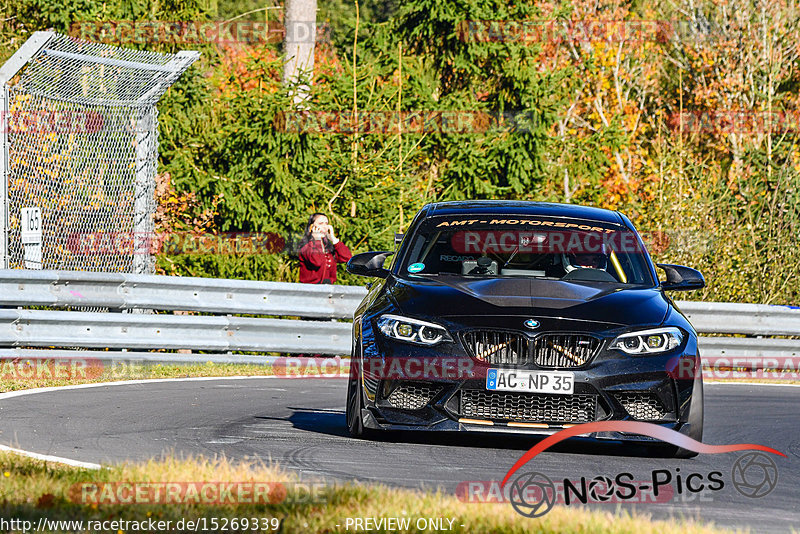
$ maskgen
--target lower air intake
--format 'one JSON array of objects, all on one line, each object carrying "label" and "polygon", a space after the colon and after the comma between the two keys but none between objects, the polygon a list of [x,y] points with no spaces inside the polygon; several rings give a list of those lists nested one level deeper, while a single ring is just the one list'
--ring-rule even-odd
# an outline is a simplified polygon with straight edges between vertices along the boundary
[{"label": "lower air intake", "polygon": [[647,393],[626,393],[614,395],[618,401],[632,418],[639,420],[662,420],[665,414],[662,404],[654,395]]},{"label": "lower air intake", "polygon": [[395,408],[407,410],[419,410],[428,404],[438,391],[438,388],[428,384],[420,383],[402,383],[393,390],[391,394],[387,397],[387,401]]},{"label": "lower air intake", "polygon": [[460,416],[464,417],[524,422],[559,423],[581,423],[595,420],[597,401],[597,395],[589,394],[557,395],[494,392],[479,390],[461,390]]}]

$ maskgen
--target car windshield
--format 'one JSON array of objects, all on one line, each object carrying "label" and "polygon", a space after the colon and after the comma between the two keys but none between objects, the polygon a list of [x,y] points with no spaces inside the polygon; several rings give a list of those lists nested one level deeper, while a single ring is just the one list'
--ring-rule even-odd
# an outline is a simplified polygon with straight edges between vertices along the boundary
[{"label": "car windshield", "polygon": [[653,280],[644,249],[636,233],[620,225],[573,219],[538,217],[534,218],[488,217],[484,215],[479,218],[432,218],[423,222],[412,237],[398,274],[405,277],[447,276],[470,277],[523,277],[622,284],[653,285]]}]

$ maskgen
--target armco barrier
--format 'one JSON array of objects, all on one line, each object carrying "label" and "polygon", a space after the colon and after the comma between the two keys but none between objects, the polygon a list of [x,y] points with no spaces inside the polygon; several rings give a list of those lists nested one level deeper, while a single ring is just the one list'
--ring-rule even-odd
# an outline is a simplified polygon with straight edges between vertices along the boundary
[{"label": "armco barrier", "polygon": [[152,314],[93,313],[85,312],[26,310],[0,310],[0,346],[110,348],[143,349],[188,349],[206,351],[247,351],[293,353],[345,354],[350,351],[351,323],[324,321],[308,321],[262,318]]},{"label": "armco barrier", "polygon": [[[268,353],[349,354],[351,324],[336,319],[349,319],[366,292],[366,288],[354,286],[320,285],[181,277],[62,271],[0,270],[0,305],[8,308],[0,311],[0,348],[0,357],[21,356],[28,354],[63,356],[66,348],[111,350],[91,352],[108,359],[131,358],[134,353],[123,350],[167,350],[184,349],[222,353],[243,351]],[[745,357],[791,357],[800,355],[800,340],[767,336],[800,336],[800,310],[787,306],[679,301],[678,305],[701,334],[735,334],[761,337],[700,337],[701,354],[711,362],[714,358]],[[268,362],[263,356],[244,356],[229,354],[192,354],[159,353],[140,359],[156,361],[217,361]],[[111,313],[30,309],[9,309],[31,307],[69,308],[107,307]],[[184,311],[218,315],[178,315],[163,313],[118,313],[138,310]],[[276,318],[235,317],[243,314],[272,316]],[[327,320],[305,321],[295,317]],[[38,347],[45,350],[28,350],[24,347]]]},{"label": "armco barrier", "polygon": [[356,307],[366,293],[363,287],[332,285],[316,285],[222,279],[66,271],[26,270],[0,270],[0,306],[103,307],[118,311],[139,309],[176,310],[228,314],[249,314],[350,319]]},{"label": "armco barrier", "polygon": [[795,307],[771,305],[685,301],[680,301],[676,305],[685,313],[699,333],[734,334],[740,334],[770,336],[800,336],[800,309]]}]

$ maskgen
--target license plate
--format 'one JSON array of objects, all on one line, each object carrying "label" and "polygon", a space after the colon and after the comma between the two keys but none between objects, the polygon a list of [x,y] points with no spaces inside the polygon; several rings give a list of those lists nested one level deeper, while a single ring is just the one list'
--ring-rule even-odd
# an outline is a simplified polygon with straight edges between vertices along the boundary
[{"label": "license plate", "polygon": [[506,369],[489,369],[487,374],[486,383],[486,390],[558,394],[572,394],[574,387],[574,372],[549,372]]}]

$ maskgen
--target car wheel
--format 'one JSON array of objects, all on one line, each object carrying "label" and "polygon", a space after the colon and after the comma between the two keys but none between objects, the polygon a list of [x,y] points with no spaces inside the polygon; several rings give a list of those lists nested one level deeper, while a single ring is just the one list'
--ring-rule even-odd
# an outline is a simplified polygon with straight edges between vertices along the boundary
[{"label": "car wheel", "polygon": [[355,438],[366,439],[370,438],[375,432],[364,427],[361,412],[363,405],[363,400],[358,369],[358,360],[353,353],[348,381],[346,411],[346,422],[350,435]]},{"label": "car wheel", "polygon": [[[695,385],[690,406],[690,413],[688,419],[690,426],[689,437],[697,441],[702,441],[703,433],[703,410],[704,406],[703,389],[703,384],[702,380],[698,380]],[[699,453],[678,447],[674,447],[672,453],[672,457],[685,459],[692,458],[698,455]]]},{"label": "car wheel", "polygon": [[349,433],[352,437],[361,438],[363,435],[363,422],[360,414],[361,406],[358,379],[353,374],[352,369],[348,380],[346,414],[346,420]]}]

